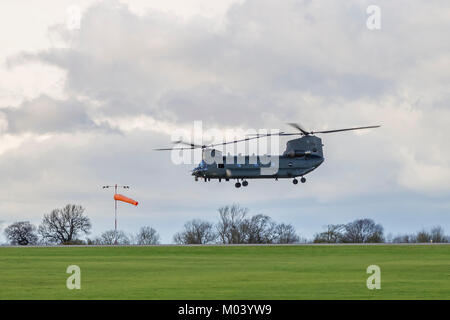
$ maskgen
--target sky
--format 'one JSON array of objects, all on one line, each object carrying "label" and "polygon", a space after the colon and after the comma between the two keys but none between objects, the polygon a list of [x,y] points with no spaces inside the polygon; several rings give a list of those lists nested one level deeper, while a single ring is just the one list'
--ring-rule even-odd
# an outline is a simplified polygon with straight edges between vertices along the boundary
[{"label": "sky", "polygon": [[[372,1],[230,0],[222,1],[196,0],[133,1],[63,0],[7,0],[0,3],[0,166],[0,229],[13,222],[27,220],[38,225],[45,214],[68,203],[82,204],[93,225],[90,238],[114,227],[113,191],[100,188],[106,184],[123,184],[131,187],[125,194],[139,201],[138,207],[120,203],[118,210],[118,229],[135,234],[142,225],[152,226],[160,233],[163,243],[171,243],[173,234],[181,229],[185,222],[194,218],[217,222],[219,206],[236,203],[249,208],[251,214],[265,213],[277,221],[293,224],[302,237],[310,238],[329,223],[345,223],[358,218],[370,218],[383,225],[387,234],[410,233],[440,225],[450,233],[450,146],[446,138],[450,135],[450,43],[448,39],[450,5],[446,0],[416,1]],[[287,122],[298,122],[310,130],[318,130],[381,124],[380,129],[323,135],[325,161],[320,168],[308,175],[306,183],[295,185],[289,180],[254,180],[245,188],[236,189],[233,183],[195,182],[190,173],[195,164],[173,164],[170,152],[155,152],[154,148],[170,146],[173,133],[179,129],[192,130],[195,121],[202,121],[203,127],[219,130],[271,129],[288,130]],[[369,4],[380,8],[380,29],[370,29],[367,25]],[[281,140],[279,152],[283,151],[286,140]],[[6,241],[1,230],[0,242]]]}]

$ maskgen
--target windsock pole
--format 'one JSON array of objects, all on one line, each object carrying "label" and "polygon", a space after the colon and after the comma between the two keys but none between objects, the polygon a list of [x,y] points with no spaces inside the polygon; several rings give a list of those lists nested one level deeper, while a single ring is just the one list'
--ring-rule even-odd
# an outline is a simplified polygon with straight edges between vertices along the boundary
[{"label": "windsock pole", "polygon": [[[115,200],[115,243],[117,246],[117,200]],[[117,194],[117,183],[115,186],[115,194]]]},{"label": "windsock pole", "polygon": [[[115,237],[114,244],[117,244],[117,201],[115,196],[114,199],[114,212],[115,218],[114,227]],[[116,184],[114,185],[105,185],[102,187],[103,189],[108,188],[112,188],[113,186],[115,191],[114,194],[116,197],[117,193],[118,188],[129,189],[130,187],[126,185],[122,186]]]}]

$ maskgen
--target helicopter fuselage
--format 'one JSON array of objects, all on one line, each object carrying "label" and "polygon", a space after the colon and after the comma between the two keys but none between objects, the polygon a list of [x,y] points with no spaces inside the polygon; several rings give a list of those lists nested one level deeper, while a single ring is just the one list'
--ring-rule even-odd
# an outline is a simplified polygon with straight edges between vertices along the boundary
[{"label": "helicopter fuselage", "polygon": [[239,180],[254,179],[264,179],[293,178],[305,175],[312,171],[322,164],[324,160],[321,139],[315,136],[310,135],[288,141],[283,155],[241,156],[223,156],[220,151],[213,149],[204,149],[202,155],[202,162],[194,169],[192,173],[197,179],[202,178],[206,180],[215,179],[235,179]]},{"label": "helicopter fuselage", "polygon": [[245,179],[294,178],[300,176],[304,176],[315,169],[323,163],[324,158],[320,156],[310,155],[302,156],[249,156],[234,156],[228,157],[224,156],[222,163],[217,163],[207,164],[206,161],[202,161],[199,166],[194,169],[192,173],[196,178],[211,179]]}]

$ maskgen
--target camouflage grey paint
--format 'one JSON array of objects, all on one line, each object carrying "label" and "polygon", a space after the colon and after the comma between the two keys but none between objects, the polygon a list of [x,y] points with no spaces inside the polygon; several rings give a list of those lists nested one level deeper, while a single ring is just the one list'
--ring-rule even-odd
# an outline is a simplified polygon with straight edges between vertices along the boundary
[{"label": "camouflage grey paint", "polygon": [[271,156],[267,155],[255,156],[223,156],[220,151],[212,149],[205,149],[203,153],[203,159],[199,166],[194,169],[192,173],[196,178],[215,179],[247,179],[270,178],[292,178],[305,175],[320,166],[324,161],[322,145],[322,140],[315,136],[308,135],[300,138],[291,140],[287,142],[286,149],[281,156]]}]

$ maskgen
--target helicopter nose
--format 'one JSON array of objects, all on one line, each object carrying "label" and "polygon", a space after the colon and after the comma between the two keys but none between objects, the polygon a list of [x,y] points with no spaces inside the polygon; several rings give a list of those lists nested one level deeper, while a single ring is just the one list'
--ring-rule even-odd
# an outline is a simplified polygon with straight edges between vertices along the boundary
[{"label": "helicopter nose", "polygon": [[195,176],[201,176],[202,170],[203,169],[197,168],[196,168],[192,170],[192,175]]}]

